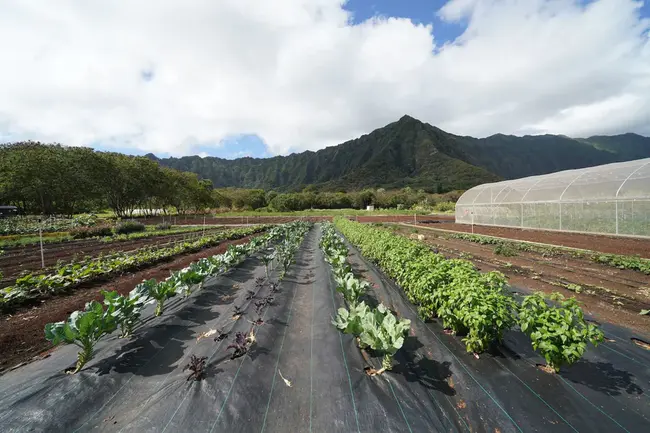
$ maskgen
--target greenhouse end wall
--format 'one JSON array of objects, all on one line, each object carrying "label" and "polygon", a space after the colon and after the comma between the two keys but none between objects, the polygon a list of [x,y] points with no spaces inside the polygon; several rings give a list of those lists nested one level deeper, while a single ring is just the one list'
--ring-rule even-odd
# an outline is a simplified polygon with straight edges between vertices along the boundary
[{"label": "greenhouse end wall", "polygon": [[650,158],[604,165],[582,169],[565,171],[513,180],[480,185],[465,192],[458,200],[455,214],[457,223],[604,234],[650,237]]}]

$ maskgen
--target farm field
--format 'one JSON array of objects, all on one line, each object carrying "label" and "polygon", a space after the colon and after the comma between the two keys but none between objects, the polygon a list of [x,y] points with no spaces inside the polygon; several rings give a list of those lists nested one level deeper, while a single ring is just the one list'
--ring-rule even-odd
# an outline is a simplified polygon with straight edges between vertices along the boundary
[{"label": "farm field", "polygon": [[[277,255],[267,272],[268,251],[248,241],[256,236],[237,241],[249,246],[239,260],[229,261],[223,244],[212,262],[233,264],[206,272],[201,283],[183,285],[191,294],[169,298],[161,316],[153,316],[154,305],[146,305],[131,337],[120,339],[114,331],[97,343],[94,356],[76,375],[62,372],[76,364],[79,347],[70,343],[47,353],[43,358],[0,375],[0,431],[158,431],[379,432],[449,431],[454,432],[523,432],[534,431],[645,432],[650,418],[650,351],[632,343],[631,337],[645,337],[605,321],[600,325],[606,339],[596,347],[592,346],[572,365],[563,365],[556,375],[541,370],[544,359],[532,349],[530,339],[515,326],[504,330],[502,343],[468,352],[470,341],[449,331],[440,317],[423,320],[409,299],[414,289],[399,288],[389,274],[405,269],[397,236],[386,244],[377,244],[359,224],[338,222],[336,227],[348,236],[343,257],[331,253],[333,243],[324,241],[325,226],[319,223],[304,234],[292,234],[293,249],[279,236],[267,242]],[[386,334],[371,336],[367,327],[359,336],[338,332],[331,319],[341,322],[341,309],[352,308],[351,294],[366,280],[370,285],[356,295],[372,309],[375,320],[382,314]],[[64,308],[48,303],[60,315],[49,320],[64,320],[72,310],[101,295],[98,288]],[[146,276],[139,275],[117,289],[124,295]],[[493,283],[482,277],[471,283],[477,294]],[[336,276],[341,269],[349,269],[354,276],[346,279],[344,290]],[[404,335],[385,319],[389,316],[406,325]],[[386,362],[386,353],[392,353],[389,370],[371,377]],[[387,338],[399,348],[373,349]],[[12,316],[10,324],[29,323],[29,316]],[[412,269],[398,277],[406,283],[415,281]],[[204,258],[218,252],[207,250],[196,255]],[[449,261],[431,256],[442,267]],[[164,277],[162,268],[154,278]]]},{"label": "farm field", "polygon": [[[632,255],[639,255],[646,258],[650,258],[650,239],[629,237],[621,237],[590,234],[561,232],[527,229],[522,229],[506,227],[484,226],[474,225],[474,233],[478,234],[501,237],[518,240],[536,242],[597,251],[606,253]],[[472,229],[471,225],[454,223],[453,219],[438,228],[467,233],[471,233]],[[424,226],[431,226],[427,224],[418,224]]]},{"label": "farm field", "polygon": [[[523,251],[509,246],[500,251],[495,244],[482,244],[462,239],[453,238],[445,230],[418,230],[418,234],[424,236],[422,242],[450,258],[461,258],[471,261],[483,271],[497,270],[505,274],[514,288],[524,292],[537,290],[549,293],[558,291],[568,296],[575,296],[583,305],[584,310],[593,315],[599,321],[615,323],[646,334],[650,334],[650,316],[641,316],[639,311],[650,309],[650,274],[630,269],[623,269],[603,263],[594,262],[589,255],[577,257],[566,251],[540,248],[539,251]],[[395,226],[396,233],[407,237],[416,236],[411,227]]]},{"label": "farm field", "polygon": [[[113,239],[105,240],[101,238],[96,238],[49,244],[45,244],[43,248],[46,267],[51,267],[60,262],[69,262],[89,257],[96,257],[102,254],[110,254],[116,251],[126,252],[145,247],[158,247],[201,237],[204,233],[202,229],[195,231],[172,234],[160,234],[155,236],[143,237],[138,236],[134,239]],[[0,269],[4,275],[0,283],[0,288],[6,287],[23,272],[27,271],[32,272],[37,271],[41,272],[41,264],[40,245],[8,248],[4,249],[4,254],[0,255]],[[205,232],[206,237],[224,230],[220,227],[206,227]]]},{"label": "farm field", "polygon": [[[330,221],[334,218],[333,214],[327,214],[324,210],[321,215],[299,216],[267,216],[253,215],[206,217],[206,224],[229,225],[252,224],[278,224],[290,222],[300,219],[313,222],[326,221]],[[380,215],[373,214],[364,211],[365,215],[360,215],[358,210],[355,215],[347,215],[352,219],[362,222],[414,222],[413,212],[409,215],[392,214]],[[191,224],[203,224],[203,216],[199,215],[189,215],[187,216],[179,216],[173,219],[174,224],[180,225]],[[454,215],[446,214],[436,214],[434,215],[419,215],[417,218],[434,221],[448,221],[453,222],[455,219]],[[162,218],[151,217],[146,219],[146,224],[154,224],[162,222]]]}]

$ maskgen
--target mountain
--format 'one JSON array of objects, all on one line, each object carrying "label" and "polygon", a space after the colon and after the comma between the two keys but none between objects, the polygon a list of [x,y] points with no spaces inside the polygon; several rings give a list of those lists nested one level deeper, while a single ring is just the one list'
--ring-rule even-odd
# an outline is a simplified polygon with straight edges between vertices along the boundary
[{"label": "mountain", "polygon": [[353,190],[368,187],[398,188],[406,186],[436,192],[467,188],[482,183],[603,164],[613,162],[650,157],[650,138],[632,134],[613,136],[596,136],[584,139],[575,139],[564,136],[550,135],[520,137],[500,134],[481,139],[454,135],[408,116],[404,116],[399,120],[359,138],[314,152],[308,151],[296,154],[261,159],[248,157],[230,160],[213,157],[190,156],[178,158],[158,158],[151,154],[147,156],[165,166],[197,173],[203,178],[211,179],[215,187],[234,187],[275,189],[281,191],[300,190],[309,184],[323,190]]}]

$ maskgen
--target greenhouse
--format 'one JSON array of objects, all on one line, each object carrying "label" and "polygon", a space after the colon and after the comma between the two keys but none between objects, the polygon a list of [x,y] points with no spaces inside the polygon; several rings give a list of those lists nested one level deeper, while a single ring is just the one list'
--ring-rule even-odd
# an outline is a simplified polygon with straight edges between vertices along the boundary
[{"label": "greenhouse", "polygon": [[650,237],[650,158],[566,171],[480,185],[466,191],[457,201],[455,214],[457,223],[551,230]]}]

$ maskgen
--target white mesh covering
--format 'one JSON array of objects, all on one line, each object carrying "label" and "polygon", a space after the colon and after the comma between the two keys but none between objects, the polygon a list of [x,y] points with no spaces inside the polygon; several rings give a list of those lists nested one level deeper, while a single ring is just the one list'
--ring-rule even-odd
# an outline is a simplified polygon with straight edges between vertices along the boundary
[{"label": "white mesh covering", "polygon": [[604,165],[582,169],[562,171],[555,173],[480,185],[470,189],[461,196],[456,205],[456,222],[461,223],[595,233],[650,237],[650,158],[638,160]]}]

